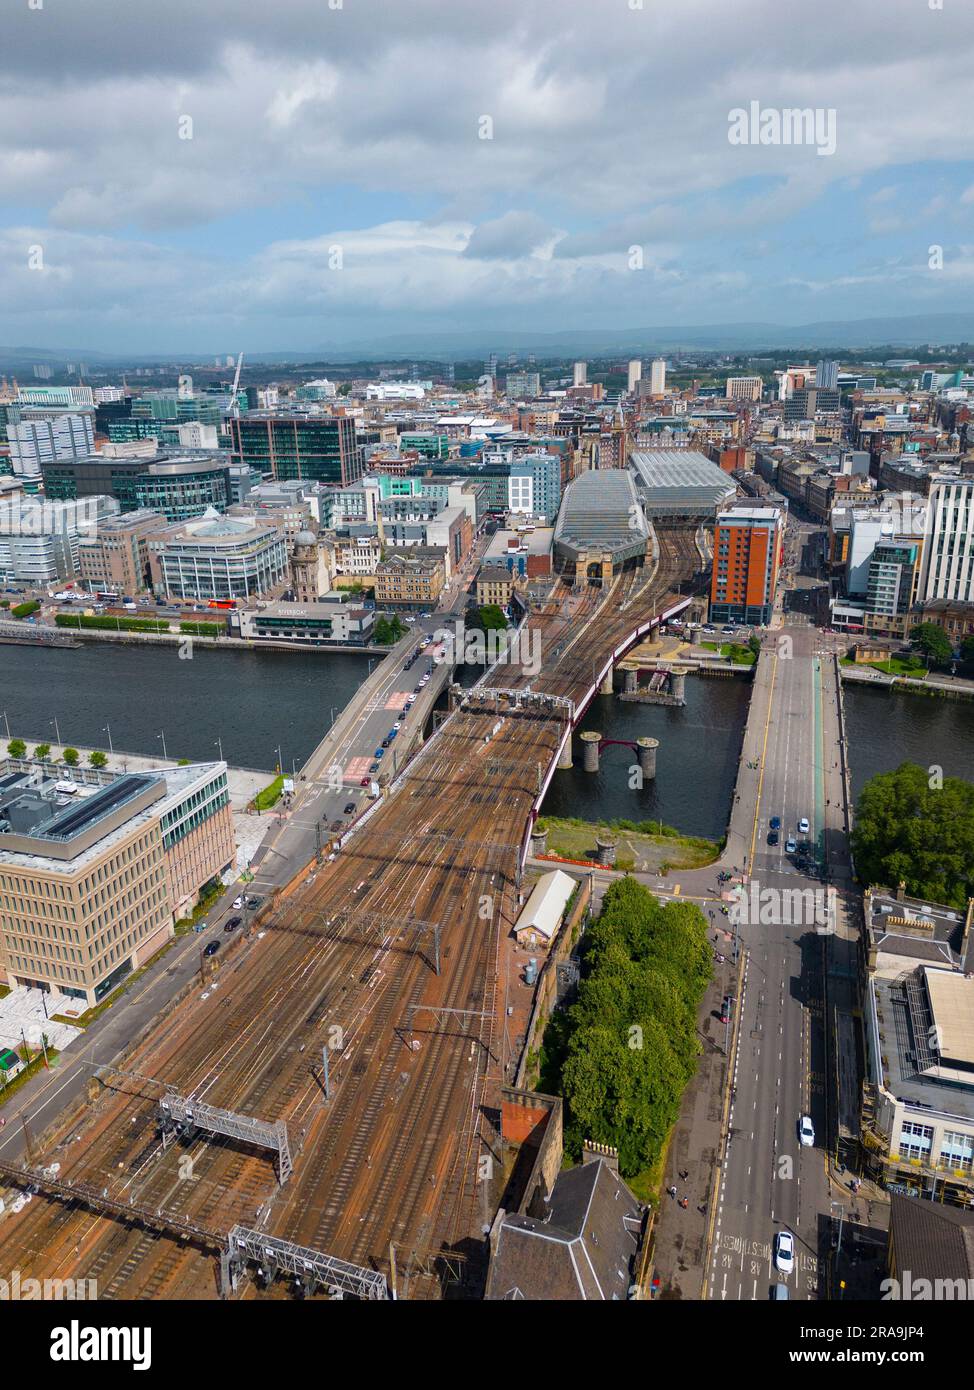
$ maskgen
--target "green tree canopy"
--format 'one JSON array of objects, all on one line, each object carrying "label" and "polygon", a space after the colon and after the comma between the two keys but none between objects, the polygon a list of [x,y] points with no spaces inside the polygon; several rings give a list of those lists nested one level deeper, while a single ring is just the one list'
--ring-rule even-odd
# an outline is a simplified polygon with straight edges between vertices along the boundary
[{"label": "green tree canopy", "polygon": [[974,785],[955,777],[943,777],[940,769],[925,769],[907,761],[894,771],[871,778],[859,795],[852,841],[858,874],[864,882],[881,884],[893,890],[903,881],[910,895],[963,909],[974,890]]},{"label": "green tree canopy", "polygon": [[102,750],[95,750],[89,754],[89,762],[92,767],[97,768],[104,768],[107,764],[107,756]]},{"label": "green tree canopy", "polygon": [[63,755],[63,759],[66,765],[73,767],[78,765],[80,758],[78,750],[72,747],[64,748]]},{"label": "green tree canopy", "polygon": [[936,664],[944,664],[950,661],[953,653],[952,643],[943,629],[934,623],[927,622],[915,625],[910,631],[910,642],[916,649]]},{"label": "green tree canopy", "polygon": [[27,750],[27,745],[22,739],[14,738],[8,744],[8,754],[11,758],[22,759],[26,756]]}]

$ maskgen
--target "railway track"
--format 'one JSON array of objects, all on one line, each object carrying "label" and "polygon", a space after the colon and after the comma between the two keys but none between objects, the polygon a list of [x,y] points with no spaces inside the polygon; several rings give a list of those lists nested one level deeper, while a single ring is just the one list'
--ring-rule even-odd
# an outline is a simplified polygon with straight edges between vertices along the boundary
[{"label": "railway track", "polygon": [[[516,854],[491,847],[519,844],[535,796],[534,765],[548,766],[562,732],[556,720],[507,718],[495,734],[496,716],[461,710],[451,714],[435,740],[421,751],[370,825],[267,920],[265,935],[234,946],[205,1002],[195,990],[126,1060],[126,1068],[173,1085],[183,1094],[268,1121],[287,1120],[296,1167],[287,1188],[278,1189],[269,1155],[211,1138],[163,1148],[156,1138],[156,1097],[126,1083],[105,1091],[89,1115],[55,1146],[63,1175],[101,1184],[112,1196],[220,1228],[239,1220],[358,1263],[386,1268],[390,1241],[402,1252],[434,1250],[480,1237],[478,1158],[485,1140],[483,1105],[500,1072],[491,1050],[496,1020],[496,945],[516,918]],[[39,1197],[0,1226],[0,1259],[37,1277],[97,1278],[105,1298],[213,1297],[214,1263],[191,1246]],[[546,651],[558,653],[538,674],[512,668],[504,681],[579,700],[592,685],[592,666],[664,602],[700,562],[691,533],[662,533],[654,571],[626,572],[600,593],[589,589],[530,617]],[[440,923],[442,974],[434,976],[421,945],[398,925],[407,919]],[[402,1031],[408,1007],[469,1010],[459,1025],[427,1016],[415,1051]],[[337,1028],[341,1044],[329,1052],[332,1099],[323,1103],[319,1058]]]}]

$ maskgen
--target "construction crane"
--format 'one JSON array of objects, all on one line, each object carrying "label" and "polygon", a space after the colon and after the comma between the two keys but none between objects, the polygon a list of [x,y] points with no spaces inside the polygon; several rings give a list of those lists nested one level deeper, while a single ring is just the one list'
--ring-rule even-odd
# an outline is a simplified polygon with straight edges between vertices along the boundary
[{"label": "construction crane", "polygon": [[243,358],[242,350],[238,355],[231,393],[231,399],[230,414],[235,418],[239,418],[239,408],[237,402],[237,392],[239,384]]}]

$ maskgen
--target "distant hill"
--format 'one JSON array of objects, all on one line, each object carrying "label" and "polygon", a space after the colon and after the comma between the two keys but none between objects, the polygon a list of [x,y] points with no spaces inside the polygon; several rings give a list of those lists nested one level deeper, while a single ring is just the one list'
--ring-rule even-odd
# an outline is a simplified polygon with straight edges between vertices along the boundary
[{"label": "distant hill", "polygon": [[[322,343],[306,350],[265,352],[244,346],[245,360],[249,365],[329,360],[335,362],[415,356],[428,359],[475,358],[493,352],[533,353],[538,357],[585,356],[702,350],[755,352],[764,349],[867,349],[880,346],[903,347],[935,346],[974,341],[974,311],[881,317],[849,320],[823,320],[797,325],[745,321],[719,324],[647,326],[643,328],[567,329],[552,332],[491,329],[420,331]],[[0,347],[0,371],[28,371],[32,363],[53,365],[79,361],[102,368],[151,362],[174,364],[213,363],[215,351],[172,353],[111,353],[85,348]]]}]

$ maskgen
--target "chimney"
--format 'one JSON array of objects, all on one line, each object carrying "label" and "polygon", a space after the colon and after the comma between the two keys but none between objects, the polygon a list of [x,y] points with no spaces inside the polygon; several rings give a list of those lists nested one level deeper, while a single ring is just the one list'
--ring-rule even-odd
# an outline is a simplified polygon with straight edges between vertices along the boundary
[{"label": "chimney", "polygon": [[900,902],[904,902],[906,897],[906,891],[905,893],[906,886],[905,881],[901,880],[898,884],[895,896],[896,901]]}]

